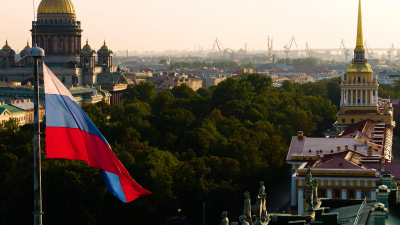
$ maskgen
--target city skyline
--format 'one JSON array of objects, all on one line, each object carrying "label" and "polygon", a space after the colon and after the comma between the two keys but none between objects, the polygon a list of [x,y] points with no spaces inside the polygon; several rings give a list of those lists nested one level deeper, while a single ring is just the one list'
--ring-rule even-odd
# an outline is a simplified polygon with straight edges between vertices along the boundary
[{"label": "city skyline", "polygon": [[[356,16],[353,11],[357,10],[358,1],[320,1],[306,0],[299,2],[294,0],[274,1],[251,0],[247,1],[235,1],[221,0],[217,2],[196,0],[189,3],[179,0],[172,0],[167,2],[149,1],[137,3],[115,0],[111,6],[108,1],[80,1],[74,0],[74,4],[77,16],[77,20],[82,22],[83,33],[82,40],[88,38],[91,46],[96,49],[101,47],[104,39],[112,50],[146,51],[183,50],[194,50],[200,46],[205,50],[213,47],[214,40],[218,38],[226,48],[237,50],[243,48],[246,42],[249,49],[266,49],[268,36],[274,40],[274,50],[282,50],[293,34],[298,44],[292,49],[304,49],[306,40],[311,48],[339,48],[342,38],[349,49],[355,48],[355,38]],[[392,43],[395,47],[400,46],[399,38],[400,32],[395,29],[392,21],[397,21],[400,17],[396,12],[396,8],[400,3],[393,0],[382,1],[362,0],[364,37],[372,48],[389,48]],[[7,38],[11,47],[18,52],[26,45],[26,39],[30,40],[30,30],[33,19],[33,7],[30,1],[20,1],[20,5],[13,2],[4,2],[4,7],[8,9],[3,15],[3,19],[8,18],[15,18],[15,12],[19,13],[17,19],[11,19],[6,23],[0,23],[0,29],[4,31],[0,36],[0,45]],[[41,1],[35,0],[35,11]]]}]

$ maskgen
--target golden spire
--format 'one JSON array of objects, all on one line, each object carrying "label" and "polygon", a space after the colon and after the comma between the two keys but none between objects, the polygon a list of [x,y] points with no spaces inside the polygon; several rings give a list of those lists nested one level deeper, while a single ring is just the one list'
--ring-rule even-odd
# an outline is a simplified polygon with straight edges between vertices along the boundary
[{"label": "golden spire", "polygon": [[357,34],[356,47],[354,51],[365,51],[363,44],[363,38],[362,25],[362,21],[361,4],[361,0],[359,0],[358,20],[357,29]]}]

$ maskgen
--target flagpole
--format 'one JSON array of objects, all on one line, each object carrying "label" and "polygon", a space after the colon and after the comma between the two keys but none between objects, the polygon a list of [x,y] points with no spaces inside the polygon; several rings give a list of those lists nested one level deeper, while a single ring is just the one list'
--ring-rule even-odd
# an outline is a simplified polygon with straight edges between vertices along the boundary
[{"label": "flagpole", "polygon": [[33,79],[34,86],[34,213],[33,211],[34,217],[34,225],[42,225],[42,198],[41,175],[41,160],[40,137],[40,131],[39,96],[39,65],[38,61],[43,58],[44,54],[44,50],[36,46],[36,43],[34,43],[32,48],[28,50],[28,55],[34,58],[34,81]]}]

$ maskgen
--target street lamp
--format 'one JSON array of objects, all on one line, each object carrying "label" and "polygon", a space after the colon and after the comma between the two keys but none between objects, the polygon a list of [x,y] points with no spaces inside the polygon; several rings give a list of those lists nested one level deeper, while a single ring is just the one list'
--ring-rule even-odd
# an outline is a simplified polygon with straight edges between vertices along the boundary
[{"label": "street lamp", "polygon": [[33,211],[34,217],[34,225],[42,225],[42,201],[41,178],[41,159],[40,142],[39,109],[39,81],[38,60],[43,58],[45,55],[44,49],[37,47],[36,42],[32,48],[28,49],[27,54],[34,59],[34,81],[33,79],[34,87],[34,213]]}]

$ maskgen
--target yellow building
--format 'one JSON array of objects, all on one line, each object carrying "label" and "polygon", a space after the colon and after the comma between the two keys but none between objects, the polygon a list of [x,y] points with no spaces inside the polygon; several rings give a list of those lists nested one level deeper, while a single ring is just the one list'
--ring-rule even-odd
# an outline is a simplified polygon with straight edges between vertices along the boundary
[{"label": "yellow building", "polygon": [[347,68],[346,74],[342,76],[341,91],[341,101],[340,110],[337,115],[337,119],[335,126],[339,134],[350,124],[356,123],[367,119],[378,122],[383,122],[386,126],[390,126],[392,130],[395,126],[395,122],[393,120],[393,108],[389,99],[382,99],[378,97],[378,88],[379,86],[377,77],[373,76],[372,68],[365,58],[365,50],[363,44],[362,19],[361,12],[361,1],[359,7],[356,47],[354,51],[354,58],[352,63]]},{"label": "yellow building", "polygon": [[303,198],[305,187],[304,177],[308,174],[306,169],[310,169],[312,176],[318,179],[318,198],[350,200],[359,200],[363,199],[376,200],[376,187],[385,180],[385,176],[393,176],[396,183],[400,183],[400,163],[392,162],[392,152],[393,130],[396,124],[393,120],[393,108],[389,99],[378,98],[378,80],[373,75],[372,68],[365,58],[365,52],[363,44],[361,5],[361,0],[359,4],[358,16],[357,39],[353,62],[347,68],[346,75],[342,76],[340,110],[337,115],[337,120],[334,125],[337,130],[337,136],[324,138],[303,136],[303,132],[299,131],[297,136],[293,136],[286,160],[291,166],[292,177],[291,196],[291,213],[301,215],[306,207]]}]

